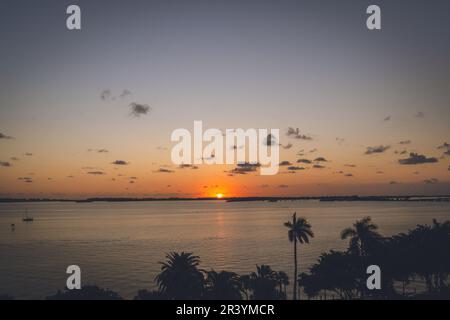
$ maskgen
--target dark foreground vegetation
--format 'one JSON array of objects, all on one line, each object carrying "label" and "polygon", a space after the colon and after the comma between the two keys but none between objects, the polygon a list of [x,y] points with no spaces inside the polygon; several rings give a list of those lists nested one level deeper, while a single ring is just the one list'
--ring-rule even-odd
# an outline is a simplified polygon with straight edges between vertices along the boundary
[{"label": "dark foreground vegetation", "polygon": [[[378,228],[369,217],[357,221],[350,227],[342,231],[341,238],[348,240],[349,244],[346,251],[331,251],[322,253],[315,264],[306,272],[298,273],[299,247],[309,243],[314,236],[311,225],[303,218],[297,218],[295,213],[290,221],[285,223],[289,240],[293,247],[294,281],[290,281],[286,272],[272,269],[269,265],[257,265],[255,271],[246,275],[241,275],[228,271],[205,270],[201,268],[199,257],[187,252],[172,252],[166,255],[166,260],[161,263],[161,271],[155,278],[156,290],[140,290],[133,299],[138,300],[188,299],[265,300],[278,300],[303,298],[312,299],[450,299],[450,287],[448,280],[450,269],[450,221],[440,223],[434,219],[431,225],[419,225],[405,233],[398,234],[391,237],[383,237],[377,232]],[[80,290],[64,290],[46,298],[50,300],[77,300],[116,300],[123,299],[120,295],[108,289],[103,289],[96,286],[85,286]],[[367,275],[366,267],[373,264],[379,266],[382,272],[380,290],[368,290],[366,284]],[[418,292],[409,287],[413,281],[422,283],[425,289]],[[286,287],[293,283],[292,297],[288,297]],[[0,299],[13,299],[9,296],[0,295]]]}]

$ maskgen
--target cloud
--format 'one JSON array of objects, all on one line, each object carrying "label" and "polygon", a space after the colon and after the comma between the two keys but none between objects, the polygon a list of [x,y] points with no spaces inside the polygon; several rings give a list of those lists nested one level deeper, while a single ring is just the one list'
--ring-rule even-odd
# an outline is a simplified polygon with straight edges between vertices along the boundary
[{"label": "cloud", "polygon": [[26,155],[24,156],[33,156],[33,153],[28,152],[24,154]]},{"label": "cloud", "polygon": [[286,161],[281,161],[279,164],[279,166],[289,166],[293,164],[289,161],[284,160]]},{"label": "cloud", "polygon": [[305,140],[313,140],[312,137],[304,134],[301,134],[299,128],[295,128],[289,127],[286,134],[287,136],[292,137],[296,139]]},{"label": "cloud", "polygon": [[167,147],[161,146],[159,146],[155,149],[160,150],[167,150]]},{"label": "cloud", "polygon": [[326,167],[318,164],[316,164],[312,166],[314,167],[312,168],[321,169],[325,168]]},{"label": "cloud", "polygon": [[13,165],[9,162],[5,161],[0,161],[0,167],[10,167]]},{"label": "cloud", "polygon": [[151,109],[150,106],[149,106],[145,104],[141,104],[134,102],[133,102],[129,105],[131,109],[131,114],[136,117],[140,117],[141,115],[145,115],[149,113]]},{"label": "cloud", "polygon": [[382,120],[385,122],[386,122],[391,120],[391,116],[389,116],[391,115],[387,116]]},{"label": "cloud", "polygon": [[285,184],[282,184],[278,185],[278,188],[288,188],[289,186]]},{"label": "cloud", "polygon": [[392,185],[399,183],[396,181],[390,181],[389,184]]},{"label": "cloud", "polygon": [[112,94],[111,92],[112,91],[108,89],[104,89],[100,94],[100,96],[101,100],[105,101],[110,99]]},{"label": "cloud", "polygon": [[107,174],[101,171],[90,171],[88,172],[87,173],[87,174],[92,175],[103,175]]},{"label": "cloud", "polygon": [[31,177],[20,177],[18,178],[17,179],[17,180],[27,183],[32,183],[33,181]]},{"label": "cloud", "polygon": [[267,138],[264,141],[264,145],[269,146],[275,145],[278,144],[278,143],[276,139],[272,134],[268,134]]},{"label": "cloud", "polygon": [[446,142],[444,142],[444,143],[436,148],[441,149],[447,149],[444,151],[444,155],[450,155],[450,144]]},{"label": "cloud", "polygon": [[128,165],[129,163],[123,160],[116,160],[110,164],[117,165]]},{"label": "cloud", "polygon": [[429,178],[431,179],[427,179],[423,180],[424,183],[429,184],[434,184],[439,182],[439,180],[435,178]]},{"label": "cloud", "polygon": [[88,152],[92,152],[103,153],[107,153],[110,151],[106,149],[88,149]]},{"label": "cloud", "polygon": [[417,153],[410,153],[410,154],[409,158],[401,159],[398,160],[399,163],[403,165],[414,165],[428,163],[437,163],[438,161],[438,159],[434,157],[427,158],[425,155],[421,155]]},{"label": "cloud", "polygon": [[16,157],[15,158],[14,156],[10,158],[10,160],[15,161],[19,161],[20,159]]},{"label": "cloud", "polygon": [[294,171],[305,170],[305,169],[304,167],[294,166],[289,166],[287,169],[290,171]]},{"label": "cloud", "polygon": [[289,143],[286,145],[282,145],[283,150],[284,149],[288,149],[292,148],[293,144]]},{"label": "cloud", "polygon": [[354,168],[357,166],[353,164],[344,164],[345,167],[349,167]]},{"label": "cloud", "polygon": [[255,172],[257,168],[261,166],[259,163],[252,163],[244,162],[246,163],[241,163],[237,164],[237,167],[230,171],[228,172],[231,174],[245,174],[253,172]]},{"label": "cloud", "polygon": [[348,173],[343,175],[346,177],[353,177],[353,174],[352,173]]},{"label": "cloud", "polygon": [[131,95],[131,91],[127,89],[124,89],[120,95],[120,99],[121,97],[122,99],[130,95]]},{"label": "cloud", "polygon": [[172,173],[175,171],[168,169],[164,168],[160,168],[155,172],[164,173]]},{"label": "cloud", "polygon": [[422,112],[420,111],[416,113],[415,116],[415,117],[420,118],[424,118],[425,116],[426,115]]},{"label": "cloud", "polygon": [[379,146],[371,147],[367,147],[367,149],[365,153],[367,155],[375,154],[378,153],[382,153],[389,149],[390,147],[389,145],[385,146],[381,145]]},{"label": "cloud", "polygon": [[402,140],[404,141],[400,141],[399,144],[402,145],[407,145],[411,143],[411,140]]},{"label": "cloud", "polygon": [[0,139],[4,139],[7,140],[13,139],[13,137],[7,135],[0,132]]},{"label": "cloud", "polygon": [[448,171],[450,171],[450,164],[448,167]]},{"label": "cloud", "polygon": [[327,160],[323,157],[318,157],[316,158],[312,161],[319,162],[327,162]]},{"label": "cloud", "polygon": [[198,166],[193,165],[189,164],[183,164],[179,165],[180,170],[181,169],[188,168],[194,169],[198,169]]},{"label": "cloud", "polygon": [[305,159],[299,159],[298,158],[297,163],[301,163],[310,164],[312,163],[311,160]]}]

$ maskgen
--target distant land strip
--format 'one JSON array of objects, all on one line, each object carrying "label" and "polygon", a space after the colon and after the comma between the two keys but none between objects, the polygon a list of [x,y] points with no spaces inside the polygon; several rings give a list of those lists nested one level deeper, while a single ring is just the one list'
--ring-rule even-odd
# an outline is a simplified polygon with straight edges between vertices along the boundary
[{"label": "distant land strip", "polygon": [[416,195],[412,196],[355,196],[318,196],[284,197],[226,197],[219,199],[215,197],[208,197],[186,198],[177,197],[161,198],[143,198],[103,197],[80,199],[62,199],[40,198],[0,198],[0,203],[40,202],[71,202],[80,203],[103,202],[132,202],[167,201],[215,201],[238,202],[261,201],[271,202],[286,201],[313,200],[326,202],[339,201],[398,201],[445,202],[450,201],[450,196],[420,196]]}]

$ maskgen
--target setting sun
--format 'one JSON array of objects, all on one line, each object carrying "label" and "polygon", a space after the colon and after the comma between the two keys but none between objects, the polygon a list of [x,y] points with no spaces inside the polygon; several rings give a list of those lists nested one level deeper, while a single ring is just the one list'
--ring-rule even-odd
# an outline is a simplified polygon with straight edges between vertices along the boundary
[{"label": "setting sun", "polygon": [[220,199],[224,196],[223,195],[222,193],[218,193],[217,195],[216,193],[216,197],[219,199]]}]

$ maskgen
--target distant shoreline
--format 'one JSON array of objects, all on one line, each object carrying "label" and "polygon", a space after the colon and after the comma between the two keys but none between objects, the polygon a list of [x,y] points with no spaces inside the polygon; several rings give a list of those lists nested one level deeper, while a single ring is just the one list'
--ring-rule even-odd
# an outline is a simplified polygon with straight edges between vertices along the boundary
[{"label": "distant shoreline", "polygon": [[105,202],[142,202],[165,201],[215,201],[238,202],[267,201],[266,202],[290,201],[309,200],[314,200],[326,202],[347,201],[401,201],[424,202],[450,202],[450,196],[420,196],[416,195],[412,196],[354,196],[332,196],[290,197],[233,197],[218,199],[214,197],[182,198],[177,197],[161,198],[127,198],[103,197],[80,199],[60,199],[38,198],[0,198],[0,203],[12,203],[35,202],[67,202],[82,203]]}]

